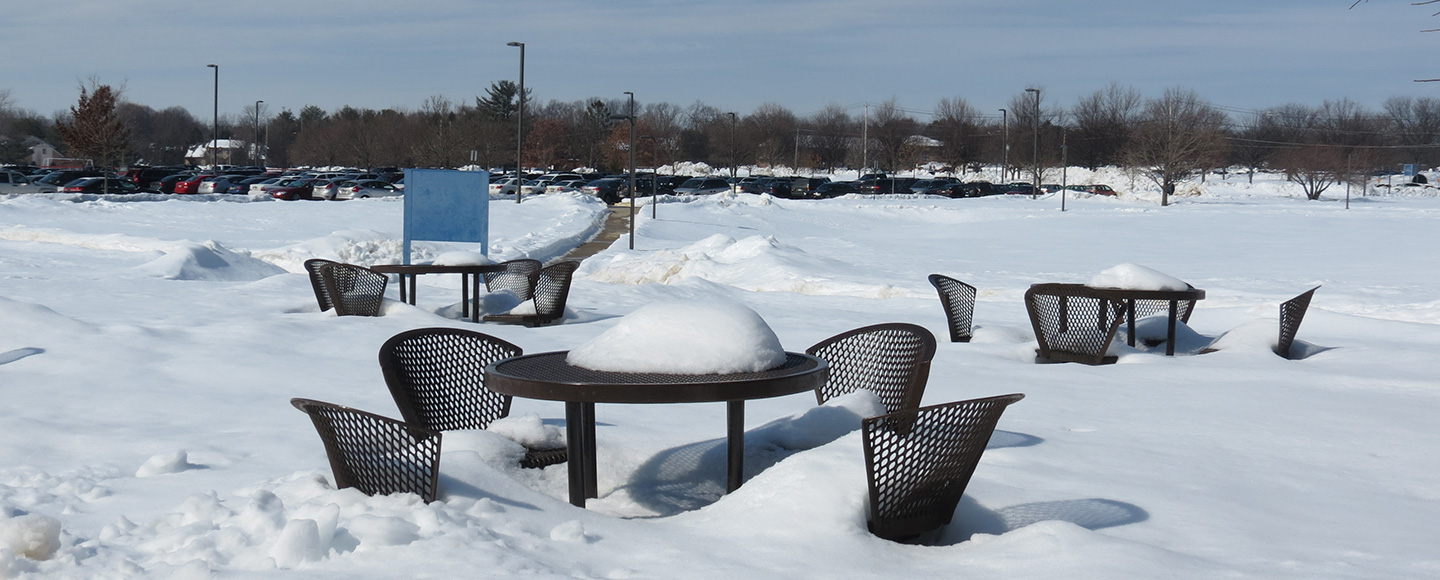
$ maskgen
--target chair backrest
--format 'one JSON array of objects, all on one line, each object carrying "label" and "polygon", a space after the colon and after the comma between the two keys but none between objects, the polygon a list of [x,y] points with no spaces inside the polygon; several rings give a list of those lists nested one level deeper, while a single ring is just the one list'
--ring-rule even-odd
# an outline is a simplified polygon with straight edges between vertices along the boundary
[{"label": "chair backrest", "polygon": [[388,388],[406,422],[435,431],[485,428],[493,421],[508,415],[512,397],[489,391],[485,386],[484,368],[493,362],[523,354],[522,349],[501,339],[474,331],[450,328],[422,328],[399,333],[385,342],[379,350],[379,362]]},{"label": "chair backrest", "polygon": [[929,282],[937,289],[949,326],[951,342],[970,342],[973,323],[973,314],[977,293],[976,288],[968,284],[940,274],[929,275]]},{"label": "chair backrest", "polygon": [[341,263],[323,264],[321,272],[327,297],[339,315],[379,316],[388,277],[361,266]]},{"label": "chair backrest", "polygon": [[807,349],[806,353],[825,360],[831,368],[826,382],[816,390],[817,400],[822,404],[829,399],[862,389],[872,391],[878,396],[888,412],[918,408],[928,380],[930,364],[936,349],[936,340],[928,330],[917,325],[905,323],[887,323],[859,328],[828,338]]},{"label": "chair backrest", "polygon": [[530,275],[542,269],[543,265],[540,261],[531,259],[518,259],[501,263],[505,270],[494,272],[488,272],[483,275],[488,292],[495,292],[502,289],[507,289],[513,292],[522,300],[527,300],[531,298],[532,290]]},{"label": "chair backrest", "polygon": [[1292,359],[1291,350],[1296,334],[1310,303],[1314,293],[1321,286],[1317,286],[1281,304],[1280,309],[1280,321],[1279,338],[1275,352],[1286,359]]},{"label": "chair backrest", "polygon": [[949,523],[1000,417],[1007,406],[1024,398],[1022,393],[956,402],[893,413],[861,420],[870,498],[869,530],[875,535],[892,540],[907,539]]},{"label": "chair backrest", "polygon": [[329,260],[316,258],[308,260],[304,262],[304,267],[308,274],[319,307],[322,312],[330,310],[333,306],[330,301],[324,287],[324,282],[322,272],[323,266],[337,263]]},{"label": "chair backrest", "polygon": [[563,318],[574,272],[581,263],[577,261],[562,261],[546,267],[530,275],[537,320],[537,324],[545,324]]},{"label": "chair backrest", "polygon": [[1039,358],[1048,361],[1101,364],[1115,360],[1105,356],[1123,318],[1123,302],[1109,300],[1103,293],[1078,284],[1034,284],[1025,292],[1025,303],[1039,347]]},{"label": "chair backrest", "polygon": [[394,493],[414,493],[420,495],[427,503],[436,500],[441,441],[440,433],[371,413],[319,401],[297,398],[291,400],[292,405],[309,415],[322,440],[330,461],[337,488],[353,487],[368,495],[382,495]]}]

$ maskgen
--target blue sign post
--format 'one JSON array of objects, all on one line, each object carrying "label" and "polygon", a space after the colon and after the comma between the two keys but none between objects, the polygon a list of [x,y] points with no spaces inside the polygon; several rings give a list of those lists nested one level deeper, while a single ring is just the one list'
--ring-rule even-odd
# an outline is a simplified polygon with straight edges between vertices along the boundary
[{"label": "blue sign post", "polygon": [[481,252],[488,255],[488,235],[489,179],[488,172],[416,169],[405,169],[403,254],[405,264],[411,264],[411,240],[481,243]]}]

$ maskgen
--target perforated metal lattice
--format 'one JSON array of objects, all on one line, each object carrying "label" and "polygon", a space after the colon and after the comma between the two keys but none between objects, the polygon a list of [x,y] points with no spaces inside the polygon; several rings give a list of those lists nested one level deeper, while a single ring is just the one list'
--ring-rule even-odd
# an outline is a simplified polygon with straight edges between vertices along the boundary
[{"label": "perforated metal lattice", "polygon": [[1122,302],[1110,300],[1103,295],[1085,287],[1071,284],[1035,284],[1025,293],[1025,303],[1039,347],[1039,357],[1046,360],[1100,364],[1114,361],[1105,355],[1123,318],[1124,307]]},{"label": "perforated metal lattice", "polygon": [[976,288],[968,284],[940,274],[929,275],[929,282],[937,289],[948,323],[952,342],[969,342],[973,325],[973,313],[977,293]]},{"label": "perforated metal lattice", "polygon": [[428,503],[436,498],[442,434],[378,415],[332,404],[305,399],[292,399],[291,404],[309,415],[326,449],[337,487],[342,488],[353,487],[369,495],[382,495],[396,493],[416,493]]},{"label": "perforated metal lattice", "polygon": [[484,317],[485,321],[523,324],[532,326],[543,325],[563,318],[574,271],[579,267],[580,263],[576,261],[565,261],[550,265],[530,275],[530,285],[533,291],[531,298],[534,302],[536,313],[532,315],[488,315]]},{"label": "perforated metal lattice", "polygon": [[902,323],[889,323],[855,329],[827,339],[811,347],[806,353],[825,360],[830,366],[829,376],[825,384],[817,390],[817,400],[822,404],[829,399],[862,389],[874,392],[889,412],[918,407],[928,379],[929,367],[936,348],[936,341],[928,330],[917,325]]},{"label": "perforated metal lattice", "polygon": [[308,260],[304,262],[304,267],[308,274],[319,307],[322,312],[330,310],[333,306],[330,301],[324,287],[324,279],[322,273],[323,267],[330,264],[335,264],[336,262],[319,258]]},{"label": "perforated metal lattice", "polygon": [[1280,321],[1279,338],[1276,349],[1276,353],[1290,360],[1292,346],[1300,325],[1307,311],[1314,293],[1320,287],[1318,286],[1281,304],[1280,309]]},{"label": "perforated metal lattice", "polygon": [[1022,399],[1022,393],[943,404],[863,419],[862,424],[870,498],[869,529],[878,536],[895,540],[909,538],[949,523],[956,507],[975,470],[1000,417],[1007,406]]},{"label": "perforated metal lattice", "polygon": [[543,264],[539,260],[525,259],[518,259],[502,263],[504,270],[496,272],[487,272],[483,274],[487,290],[491,292],[502,290],[509,290],[522,300],[530,300],[532,291],[530,275],[542,269]]},{"label": "perforated metal lattice", "polygon": [[388,282],[388,277],[363,267],[349,264],[333,263],[322,266],[321,270],[328,299],[339,315],[379,316],[385,289]]},{"label": "perforated metal lattice", "polygon": [[[1170,300],[1163,300],[1138,299],[1134,301],[1135,317],[1137,319],[1158,315],[1163,316],[1168,316]],[[1196,300],[1178,300],[1177,305],[1177,321],[1188,323],[1195,306]]]},{"label": "perforated metal lattice", "polygon": [[501,339],[470,330],[447,328],[422,328],[401,333],[389,339],[380,349],[379,360],[388,387],[403,417],[409,423],[437,431],[485,428],[494,420],[508,415],[512,398],[489,390],[485,386],[485,367],[494,362],[523,354],[522,349]]}]

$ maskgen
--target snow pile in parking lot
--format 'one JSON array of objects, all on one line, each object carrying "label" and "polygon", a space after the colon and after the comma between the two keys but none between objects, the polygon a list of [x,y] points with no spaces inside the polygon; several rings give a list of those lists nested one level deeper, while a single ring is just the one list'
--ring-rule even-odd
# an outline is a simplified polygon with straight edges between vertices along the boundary
[{"label": "snow pile in parking lot", "polygon": [[276,274],[285,273],[285,270],[273,264],[251,257],[248,252],[231,251],[217,242],[211,240],[200,243],[178,242],[167,251],[164,256],[139,267],[141,271],[167,279],[180,280],[246,281],[258,280]]},{"label": "snow pile in parking lot", "polygon": [[598,257],[586,262],[588,278],[596,281],[619,284],[673,284],[690,279],[699,279],[757,292],[792,292],[804,294],[882,298],[910,294],[906,291],[884,284],[838,279],[817,273],[845,271],[838,261],[809,254],[802,249],[784,244],[774,237],[757,235],[739,239],[723,234],[715,234],[682,248],[638,254],[616,254],[605,259]]}]

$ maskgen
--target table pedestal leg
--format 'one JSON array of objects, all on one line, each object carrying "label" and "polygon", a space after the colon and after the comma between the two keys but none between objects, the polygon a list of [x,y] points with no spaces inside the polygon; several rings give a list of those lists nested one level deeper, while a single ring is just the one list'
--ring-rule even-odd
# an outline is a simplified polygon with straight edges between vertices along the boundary
[{"label": "table pedestal leg", "polygon": [[462,318],[469,318],[471,315],[471,298],[469,281],[470,275],[466,273],[462,273]]},{"label": "table pedestal leg", "polygon": [[741,486],[743,479],[744,425],[744,400],[740,401],[727,401],[727,493],[733,492]]},{"label": "table pedestal leg", "polygon": [[570,504],[584,508],[587,497],[593,497],[595,451],[593,439],[594,427],[593,403],[566,402],[567,445],[569,450],[567,464]]},{"label": "table pedestal leg", "polygon": [[1127,322],[1127,342],[1128,346],[1134,347],[1136,343],[1135,301],[1134,299],[1125,300],[1126,310],[1125,314]]},{"label": "table pedestal leg", "polygon": [[1167,330],[1166,353],[1167,356],[1174,356],[1178,313],[1178,300],[1170,300],[1169,304]]},{"label": "table pedestal leg", "polygon": [[409,277],[409,288],[408,303],[411,305],[415,305],[416,301],[416,283],[418,275],[412,273]]},{"label": "table pedestal leg", "polygon": [[481,274],[476,273],[471,276],[471,296],[473,300],[471,307],[471,312],[472,322],[479,323],[481,319],[481,316],[479,308],[480,304],[479,296],[480,292],[480,282],[482,278]]}]

